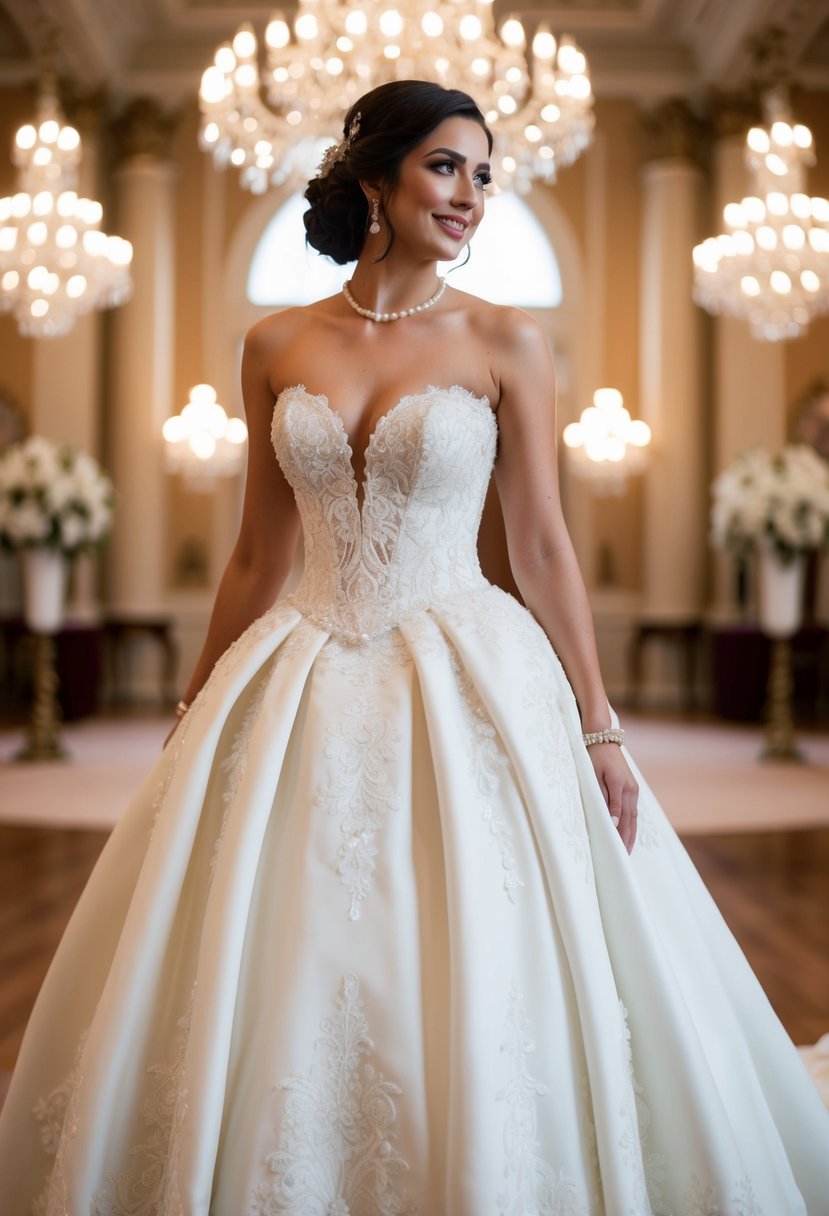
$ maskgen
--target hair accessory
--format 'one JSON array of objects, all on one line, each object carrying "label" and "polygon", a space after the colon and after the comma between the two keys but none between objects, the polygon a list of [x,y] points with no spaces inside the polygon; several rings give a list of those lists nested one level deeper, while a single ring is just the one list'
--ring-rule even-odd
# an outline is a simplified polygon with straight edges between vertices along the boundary
[{"label": "hair accessory", "polygon": [[380,232],[379,213],[379,200],[376,196],[372,201],[371,212],[371,222],[369,228],[369,232],[375,235]]},{"label": "hair accessory", "polygon": [[597,732],[590,732],[582,734],[582,739],[585,746],[589,747],[595,744],[610,742],[620,745],[624,744],[625,733],[623,729],[610,727]]},{"label": "hair accessory", "polygon": [[350,124],[347,136],[338,143],[330,146],[326,151],[320,164],[317,174],[317,178],[323,178],[328,175],[334,165],[344,159],[360,129],[361,114],[358,112]]},{"label": "hair accessory", "polygon": [[418,313],[424,312],[438,303],[446,287],[445,279],[440,276],[438,289],[433,296],[423,303],[408,309],[389,313],[380,313],[363,307],[358,304],[350,292],[350,279],[345,282],[342,289],[347,302],[358,314],[372,321],[382,323],[399,320]]}]

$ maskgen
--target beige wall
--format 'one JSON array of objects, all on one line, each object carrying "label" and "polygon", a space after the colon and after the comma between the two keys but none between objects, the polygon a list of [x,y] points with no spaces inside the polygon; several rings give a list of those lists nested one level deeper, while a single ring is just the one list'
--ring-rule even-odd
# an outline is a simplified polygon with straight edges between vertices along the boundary
[{"label": "beige wall", "polygon": [[[829,315],[825,315],[813,323],[805,337],[785,344],[785,386],[787,417],[791,427],[798,402],[818,378],[829,384]],[[818,164],[809,173],[808,189],[811,195],[829,198],[829,101],[826,93],[801,95],[795,99],[795,116],[812,130]]]},{"label": "beige wall", "polygon": [[[596,109],[597,128],[602,132],[607,161],[606,208],[604,218],[605,271],[604,282],[604,328],[602,384],[618,388],[633,417],[640,417],[638,402],[639,296],[641,196],[640,166],[642,151],[637,107],[629,102],[599,102]],[[641,526],[641,477],[629,480],[627,490],[623,498],[600,498],[594,502],[594,568],[588,581],[595,586],[602,585],[604,564],[610,558],[610,576],[621,591],[638,590],[642,579]]]},{"label": "beige wall", "polygon": [[[17,402],[28,420],[31,416],[31,406],[34,370],[34,341],[22,338],[18,333],[16,323],[7,312],[0,315],[0,391],[6,390]],[[15,192],[15,170],[11,160],[11,149],[16,131],[25,122],[31,120],[34,104],[34,93],[27,89],[10,89],[0,91],[0,198]]]}]

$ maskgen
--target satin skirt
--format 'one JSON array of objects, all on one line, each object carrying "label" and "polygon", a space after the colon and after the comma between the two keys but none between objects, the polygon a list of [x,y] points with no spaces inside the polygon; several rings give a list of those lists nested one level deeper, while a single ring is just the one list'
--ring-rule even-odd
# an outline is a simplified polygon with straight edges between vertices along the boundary
[{"label": "satin skirt", "polygon": [[340,642],[283,603],[266,614],[228,651],[109,840],[63,939],[34,1011],[0,1123],[0,1212],[8,1216],[390,1216],[824,1216],[829,1215],[829,1117],[786,1034],[641,773],[639,837],[630,857],[613,826],[581,736],[577,706],[558,659],[529,613],[500,590],[490,588],[416,613],[381,637],[357,646]]}]

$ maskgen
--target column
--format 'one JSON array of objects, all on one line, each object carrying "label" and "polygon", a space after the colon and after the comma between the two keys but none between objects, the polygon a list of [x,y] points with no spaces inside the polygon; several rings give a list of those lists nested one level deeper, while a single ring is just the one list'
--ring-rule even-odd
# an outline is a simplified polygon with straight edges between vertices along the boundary
[{"label": "column", "polygon": [[[727,317],[717,317],[713,323],[713,433],[712,476],[716,475],[746,449],[761,446],[775,450],[785,443],[786,424],[784,343],[760,342],[752,338],[748,323]],[[716,140],[713,158],[713,209],[704,235],[714,235],[724,230],[723,209],[726,203],[742,199],[749,192],[749,176],[744,164],[745,138],[748,128],[760,119],[755,100],[739,95],[719,95],[713,115]],[[726,622],[738,618],[734,561],[730,555],[717,553],[713,562],[713,595],[709,615],[712,621]]]},{"label": "column", "polygon": [[684,102],[671,100],[646,116],[644,123],[649,148],[642,172],[643,209],[642,226],[640,373],[640,412],[651,428],[650,462],[645,481],[644,510],[643,617],[655,623],[676,624],[699,617],[703,601],[707,519],[705,488],[702,318],[692,299],[692,247],[699,240],[702,176],[696,157],[701,129]]},{"label": "column", "polygon": [[153,617],[162,611],[164,603],[164,550],[166,489],[162,467],[161,425],[172,410],[175,305],[174,292],[174,204],[175,170],[168,157],[174,121],[151,99],[134,100],[113,128],[120,162],[116,175],[118,233],[133,243],[133,298],[113,315],[110,375],[109,462],[117,494],[115,528],[110,550],[110,604],[115,611],[135,617]]},{"label": "column", "polygon": [[[98,459],[101,455],[101,381],[103,320],[100,312],[94,311],[78,318],[69,334],[59,338],[38,340],[34,345],[32,419],[34,432],[63,442]],[[82,143],[82,157],[79,171],[78,194],[101,201],[101,184],[99,168],[101,99],[99,95],[70,97],[66,101],[67,120],[78,129]],[[72,624],[95,624],[100,618],[98,587],[98,556],[84,554],[74,561],[65,619]],[[111,212],[105,207],[102,229],[113,232]]]}]

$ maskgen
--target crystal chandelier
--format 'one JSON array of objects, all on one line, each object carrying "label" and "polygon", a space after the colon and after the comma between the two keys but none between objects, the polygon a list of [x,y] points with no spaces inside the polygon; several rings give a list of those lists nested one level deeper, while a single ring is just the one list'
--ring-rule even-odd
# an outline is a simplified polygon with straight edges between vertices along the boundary
[{"label": "crystal chandelier", "polygon": [[18,168],[18,192],[0,200],[0,311],[13,311],[22,334],[34,337],[57,337],[70,331],[77,316],[90,310],[120,305],[130,296],[132,285],[129,269],[133,251],[129,242],[101,231],[102,208],[99,202],[80,197],[76,191],[82,144],[77,130],[65,124],[53,90],[47,89],[40,99],[36,125],[27,124],[18,129],[13,148],[13,162]]},{"label": "crystal chandelier", "polygon": [[241,471],[248,431],[243,420],[237,417],[228,418],[226,411],[218,402],[216,390],[210,384],[198,384],[191,389],[188,403],[178,415],[174,415],[165,421],[162,431],[165,446],[164,465],[167,472],[182,474],[191,490],[206,491],[211,489],[216,478],[233,476]]},{"label": "crystal chandelier", "polygon": [[752,127],[747,134],[745,160],[752,177],[752,194],[726,206],[723,213],[727,231],[696,246],[693,252],[695,273],[694,300],[708,311],[748,320],[753,338],[767,342],[789,339],[804,333],[811,319],[829,308],[829,200],[809,197],[805,190],[805,169],[815,163],[812,135],[806,125],[792,124],[784,93],[775,90],[766,96],[764,105],[767,127]]},{"label": "crystal chandelier", "polygon": [[507,19],[496,34],[491,0],[401,0],[399,8],[389,7],[389,0],[300,0],[291,28],[281,12],[274,12],[265,32],[266,71],[261,79],[257,39],[251,24],[242,24],[231,42],[218,48],[213,65],[204,71],[200,89],[201,126],[200,143],[220,167],[230,163],[240,168],[242,184],[254,193],[264,193],[270,185],[303,184],[315,171],[325,146],[341,138],[343,115],[353,102],[373,87],[392,79],[424,79],[465,90],[477,100],[495,137],[494,177],[501,183],[526,193],[533,179],[553,181],[558,169],[572,163],[590,143],[594,121],[592,92],[585,55],[566,34],[557,40],[546,25],[538,25],[527,54],[527,34],[517,17]]},{"label": "crystal chandelier", "polygon": [[651,439],[651,430],[644,421],[632,419],[628,410],[624,407],[622,394],[616,389],[607,387],[595,390],[592,405],[583,410],[579,420],[565,427],[562,435],[575,474],[590,481],[598,494],[622,494],[629,474],[641,472],[646,464],[646,448]]}]

